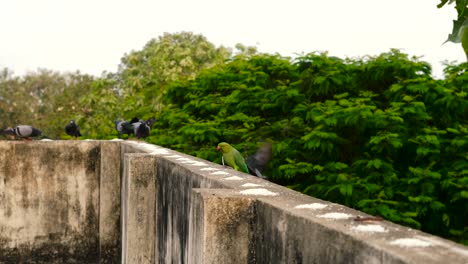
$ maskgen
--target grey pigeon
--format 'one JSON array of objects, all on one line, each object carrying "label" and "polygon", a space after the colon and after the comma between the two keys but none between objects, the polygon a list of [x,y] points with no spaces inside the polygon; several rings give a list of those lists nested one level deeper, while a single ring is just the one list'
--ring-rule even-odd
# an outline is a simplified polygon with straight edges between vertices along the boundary
[{"label": "grey pigeon", "polygon": [[138,121],[140,122],[133,123],[133,125],[134,133],[137,138],[138,139],[143,138],[144,140],[149,136],[151,127],[155,122],[157,120],[153,117],[145,121],[143,120]]},{"label": "grey pigeon", "polygon": [[21,138],[28,140],[31,140],[31,137],[36,137],[41,135],[42,133],[40,130],[29,125],[19,125],[14,128],[8,128],[1,131],[1,134],[10,135],[14,135]]},{"label": "grey pigeon", "polygon": [[115,120],[115,127],[119,134],[119,138],[123,138],[123,134],[127,134],[129,136],[134,133],[134,128],[133,124],[138,123],[139,121],[139,119],[135,117],[130,120],[131,121],[119,120]]},{"label": "grey pigeon", "polygon": [[76,124],[75,120],[71,120],[65,127],[65,133],[73,137],[77,138],[81,136],[82,136],[80,132],[80,127]]},{"label": "grey pigeon", "polygon": [[264,142],[258,149],[254,155],[249,156],[245,158],[246,163],[249,170],[250,174],[261,178],[266,179],[266,177],[262,175],[263,171],[265,170],[266,166],[270,159],[272,155],[272,146],[269,142]]}]

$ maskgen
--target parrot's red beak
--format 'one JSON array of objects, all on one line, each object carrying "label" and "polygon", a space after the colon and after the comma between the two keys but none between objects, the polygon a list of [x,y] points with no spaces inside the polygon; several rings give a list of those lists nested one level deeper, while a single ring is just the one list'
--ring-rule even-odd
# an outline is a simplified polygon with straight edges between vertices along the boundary
[{"label": "parrot's red beak", "polygon": [[217,146],[216,150],[219,151],[221,151],[221,147],[219,146]]}]

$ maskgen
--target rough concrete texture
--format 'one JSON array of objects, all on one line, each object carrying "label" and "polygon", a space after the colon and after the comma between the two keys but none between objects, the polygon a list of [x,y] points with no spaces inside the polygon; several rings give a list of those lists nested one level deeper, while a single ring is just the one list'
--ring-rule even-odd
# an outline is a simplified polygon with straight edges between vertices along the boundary
[{"label": "rough concrete texture", "polygon": [[121,144],[116,142],[100,142],[101,150],[100,187],[99,226],[100,248],[100,263],[117,263],[121,261],[121,224],[120,220],[121,202],[121,158],[120,154],[121,148]]},{"label": "rough concrete texture", "polygon": [[190,211],[190,220],[188,254],[189,263],[200,263],[213,264],[222,263],[226,264],[233,263],[255,263],[254,255],[252,251],[253,247],[253,228],[252,221],[254,217],[254,199],[244,197],[234,190],[218,189],[194,189],[192,193],[193,195]]},{"label": "rough concrete texture", "polygon": [[159,158],[157,161],[157,201],[158,199],[157,208],[157,254],[159,263],[191,263],[188,259],[188,238],[189,220],[191,200],[191,190],[194,188],[227,188],[221,183],[219,183],[207,177],[192,177],[193,173],[186,166],[178,166],[178,162]]},{"label": "rough concrete texture", "polygon": [[[259,200],[256,205],[255,234],[255,239],[256,243],[254,251],[257,259],[262,260],[263,263],[380,263],[406,263],[397,255],[393,255],[368,243],[373,238],[357,239],[349,232],[343,232],[350,229],[353,224],[353,220],[349,219],[345,220],[321,220],[305,216],[297,215],[288,210],[283,209],[285,204],[274,200],[264,201]],[[354,215],[356,213],[347,212]]]},{"label": "rough concrete texture", "polygon": [[99,184],[100,150],[99,146],[93,143],[82,143],[62,144],[58,142],[10,142],[0,141],[0,209],[0,263],[29,263],[35,261],[51,262],[58,261],[69,263],[97,263],[99,256]]},{"label": "rough concrete texture", "polygon": [[124,250],[122,263],[137,263],[142,264],[155,262],[156,220],[155,214],[156,206],[156,177],[155,173],[156,159],[153,155],[133,154],[125,154],[124,161],[124,170],[123,181],[125,185],[125,189],[123,205],[125,214],[122,233],[124,234],[123,245]]},{"label": "rough concrete texture", "polygon": [[[468,264],[468,248],[450,241],[384,221],[367,223],[353,220],[358,216],[364,217],[369,215],[349,208],[310,197],[290,190],[286,188],[228,168],[160,147],[134,142],[124,142],[129,151],[144,152],[156,156],[157,198],[156,220],[157,224],[156,254],[158,263],[206,263],[212,263],[223,249],[225,254],[218,263],[419,263],[453,263]],[[239,205],[238,196],[252,200],[253,214],[246,214],[245,208]],[[243,222],[230,222],[222,217],[235,214],[246,216]],[[231,251],[224,246],[229,241],[239,241]],[[379,228],[362,228],[370,225],[378,226]],[[228,238],[217,234],[230,234]],[[206,190],[208,189],[227,189],[225,190]],[[376,233],[372,230],[384,230]],[[197,248],[206,250],[201,252]]]},{"label": "rough concrete texture", "polygon": [[136,263],[242,263],[439,263],[468,264],[468,248],[450,241],[384,221],[366,223],[353,220],[358,216],[366,216],[364,213],[298,193],[264,180],[215,164],[167,149],[144,143],[128,141],[58,141],[54,142],[0,142],[0,263]]}]

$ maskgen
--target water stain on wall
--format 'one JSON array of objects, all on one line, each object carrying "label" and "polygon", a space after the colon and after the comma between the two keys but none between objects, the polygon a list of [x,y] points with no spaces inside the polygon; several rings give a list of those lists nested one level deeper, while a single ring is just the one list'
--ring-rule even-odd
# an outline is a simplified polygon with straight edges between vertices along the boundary
[{"label": "water stain on wall", "polygon": [[0,142],[0,263],[98,263],[99,259],[99,186],[100,146],[95,144],[61,144],[55,143],[41,144],[26,142]]}]

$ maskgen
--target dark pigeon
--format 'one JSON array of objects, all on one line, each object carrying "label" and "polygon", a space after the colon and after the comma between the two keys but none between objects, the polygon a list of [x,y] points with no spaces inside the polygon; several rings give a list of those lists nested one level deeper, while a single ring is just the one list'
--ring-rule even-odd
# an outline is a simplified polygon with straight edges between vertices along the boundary
[{"label": "dark pigeon", "polygon": [[75,120],[71,120],[65,127],[65,133],[73,137],[77,138],[81,136],[80,129],[78,125],[76,124]]},{"label": "dark pigeon", "polygon": [[19,125],[14,128],[8,128],[1,131],[1,134],[9,135],[13,135],[20,138],[28,140],[31,140],[31,137],[36,137],[41,135],[42,133],[40,130],[29,125]]},{"label": "dark pigeon", "polygon": [[123,134],[127,134],[128,137],[132,134],[134,133],[134,128],[133,124],[138,123],[139,121],[139,119],[135,117],[130,120],[131,121],[119,120],[115,120],[115,127],[119,134],[119,138],[123,138]]},{"label": "dark pigeon", "polygon": [[145,121],[143,120],[138,121],[140,122],[133,123],[133,125],[134,133],[137,138],[138,139],[143,138],[145,141],[148,136],[149,136],[151,127],[155,122],[157,120],[153,117]]},{"label": "dark pigeon", "polygon": [[272,146],[269,142],[264,142],[258,149],[255,154],[247,157],[245,159],[247,166],[251,175],[266,179],[266,177],[262,175],[263,171],[265,170],[266,166],[270,159],[272,155]]}]

